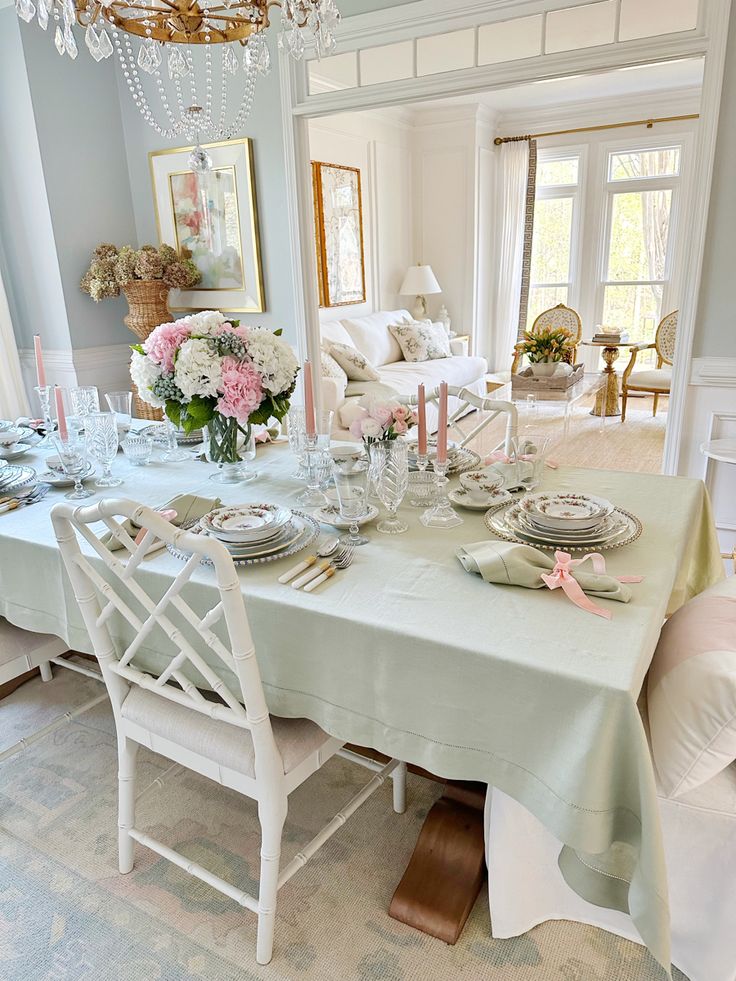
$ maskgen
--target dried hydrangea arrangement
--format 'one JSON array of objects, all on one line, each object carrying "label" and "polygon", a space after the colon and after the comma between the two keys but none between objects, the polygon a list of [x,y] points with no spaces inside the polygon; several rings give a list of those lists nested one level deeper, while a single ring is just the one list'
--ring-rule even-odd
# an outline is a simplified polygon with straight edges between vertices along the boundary
[{"label": "dried hydrangea arrangement", "polygon": [[81,281],[80,288],[96,301],[119,296],[122,287],[133,280],[160,280],[171,288],[186,289],[194,286],[202,279],[196,264],[185,254],[181,255],[169,245],[162,245],[158,249],[148,244],[137,250],[127,245],[119,249],[114,245],[104,242],[94,250],[90,266]]}]

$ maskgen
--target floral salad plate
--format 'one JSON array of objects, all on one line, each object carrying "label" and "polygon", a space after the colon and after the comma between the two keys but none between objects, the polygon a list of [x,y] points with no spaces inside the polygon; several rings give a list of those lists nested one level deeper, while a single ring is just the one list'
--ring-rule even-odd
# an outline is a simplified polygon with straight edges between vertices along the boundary
[{"label": "floral salad plate", "polygon": [[263,542],[272,538],[290,521],[292,514],[290,510],[271,504],[247,504],[220,508],[211,512],[202,519],[203,528],[215,537],[226,542],[241,543],[250,543]]},{"label": "floral salad plate", "polygon": [[561,492],[540,492],[526,495],[518,504],[526,517],[536,525],[545,528],[569,532],[596,528],[609,515],[614,511],[614,505],[608,500],[583,493]]}]

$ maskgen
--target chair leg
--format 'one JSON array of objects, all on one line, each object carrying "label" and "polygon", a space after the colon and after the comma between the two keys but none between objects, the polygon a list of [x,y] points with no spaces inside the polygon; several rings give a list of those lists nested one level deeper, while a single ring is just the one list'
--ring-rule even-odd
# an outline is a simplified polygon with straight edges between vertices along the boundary
[{"label": "chair leg", "polygon": [[621,413],[620,420],[622,423],[625,421],[627,402],[627,391],[625,386],[622,391],[621,409]]},{"label": "chair leg", "polygon": [[129,836],[129,830],[134,827],[135,815],[135,773],[138,744],[131,740],[121,736],[119,740],[118,756],[119,762],[118,778],[119,782],[118,819],[119,837],[118,841],[119,849],[119,870],[121,874],[127,874],[133,870],[135,840]]},{"label": "chair leg", "polygon": [[52,668],[49,662],[45,661],[39,665],[40,673],[42,680],[46,682],[53,680]]},{"label": "chair leg", "polygon": [[656,417],[657,413],[658,406],[659,396],[658,394],[654,394],[653,401],[653,417]]},{"label": "chair leg", "polygon": [[288,805],[284,799],[282,808],[278,810],[271,807],[259,807],[259,818],[261,825],[261,849],[256,960],[259,965],[266,965],[272,960],[275,924],[282,831]]},{"label": "chair leg", "polygon": [[406,809],[406,784],[407,766],[405,762],[401,762],[391,774],[393,785],[393,808],[396,813],[403,814]]}]

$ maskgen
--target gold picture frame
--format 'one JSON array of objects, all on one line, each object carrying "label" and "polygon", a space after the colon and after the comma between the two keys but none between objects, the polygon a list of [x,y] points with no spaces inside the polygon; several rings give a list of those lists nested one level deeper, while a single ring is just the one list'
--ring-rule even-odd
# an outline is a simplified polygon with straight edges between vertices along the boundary
[{"label": "gold picture frame", "polygon": [[217,309],[227,313],[262,313],[266,309],[261,257],[259,221],[256,196],[253,142],[248,138],[203,145],[212,159],[212,171],[203,179],[198,179],[189,166],[188,159],[194,147],[184,147],[150,152],[149,161],[159,242],[189,250],[202,275],[202,282],[192,289],[171,291],[169,306],[174,312],[189,312],[205,309]]},{"label": "gold picture frame", "polygon": [[319,298],[320,307],[326,308],[366,303],[365,270],[361,176],[359,168],[317,161],[312,161],[312,174]]}]

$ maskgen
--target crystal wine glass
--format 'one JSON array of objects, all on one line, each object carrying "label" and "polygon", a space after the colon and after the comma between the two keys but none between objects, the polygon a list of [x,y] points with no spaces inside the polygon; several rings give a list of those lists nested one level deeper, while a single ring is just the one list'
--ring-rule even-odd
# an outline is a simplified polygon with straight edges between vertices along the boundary
[{"label": "crystal wine glass", "polygon": [[397,517],[396,513],[406,493],[408,486],[408,453],[406,443],[402,440],[376,442],[370,446],[370,454],[375,466],[376,488],[379,499],[389,512],[389,516],[378,523],[377,531],[387,534],[399,534],[408,530],[408,524]]},{"label": "crystal wine glass", "polygon": [[51,439],[57,451],[62,468],[65,474],[73,478],[74,486],[72,490],[65,494],[66,499],[81,500],[91,497],[93,492],[84,487],[82,481],[87,471],[88,463],[87,459],[85,441],[77,437],[71,437],[64,439],[55,434]]},{"label": "crystal wine glass", "polygon": [[96,487],[116,487],[123,483],[122,479],[112,475],[112,464],[118,451],[119,439],[115,416],[113,412],[90,412],[86,419],[86,427],[87,447],[88,453],[103,467],[103,473],[95,482]]},{"label": "crystal wine glass", "polygon": [[339,505],[340,519],[350,522],[349,529],[349,534],[341,536],[339,542],[345,545],[359,546],[368,543],[369,539],[359,533],[359,519],[365,515],[368,509],[367,498],[368,466],[367,462],[361,461],[353,465],[350,469],[346,469],[345,464],[333,464],[332,472]]}]

